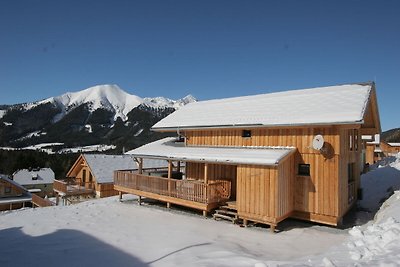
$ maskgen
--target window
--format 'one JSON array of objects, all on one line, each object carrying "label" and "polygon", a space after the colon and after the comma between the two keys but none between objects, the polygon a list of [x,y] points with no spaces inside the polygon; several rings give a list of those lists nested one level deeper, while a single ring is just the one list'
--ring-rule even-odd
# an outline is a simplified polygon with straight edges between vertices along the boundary
[{"label": "window", "polygon": [[86,181],[86,170],[84,169],[82,173],[82,182],[85,183]]},{"label": "window", "polygon": [[243,130],[242,133],[242,137],[246,138],[250,138],[251,136],[251,130]]},{"label": "window", "polygon": [[354,181],[355,180],[354,169],[355,171],[354,165],[356,164],[352,163],[349,163],[348,166],[348,181],[349,183]]},{"label": "window", "polygon": [[358,140],[359,142],[358,134],[358,130],[354,129],[350,129],[349,132],[348,136],[349,140],[349,150],[352,151],[358,151]]},{"label": "window", "polygon": [[6,186],[4,190],[5,193],[7,194],[11,193],[11,187],[7,186]]},{"label": "window", "polygon": [[298,167],[298,175],[305,176],[310,176],[310,164],[299,164]]},{"label": "window", "polygon": [[352,151],[353,151],[354,145],[354,133],[352,129],[351,130],[350,128],[348,137],[349,139],[349,150]]}]

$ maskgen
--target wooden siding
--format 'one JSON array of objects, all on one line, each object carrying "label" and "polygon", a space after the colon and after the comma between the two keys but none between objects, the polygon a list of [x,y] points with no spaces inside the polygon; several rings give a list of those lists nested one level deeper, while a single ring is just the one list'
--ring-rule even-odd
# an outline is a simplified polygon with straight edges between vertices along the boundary
[{"label": "wooden siding", "polygon": [[237,197],[236,204],[239,216],[244,219],[275,225],[280,221],[289,216],[293,210],[293,188],[294,174],[293,169],[289,165],[293,163],[293,159],[289,159],[277,168],[273,167],[248,165],[237,166]]},{"label": "wooden siding", "polygon": [[110,184],[95,184],[95,189],[100,198],[113,196],[118,195],[118,191],[114,190],[114,184],[112,183],[108,183]]},{"label": "wooden siding", "polygon": [[256,128],[251,129],[251,137],[246,138],[242,137],[242,129],[228,129],[196,131],[185,131],[185,135],[187,138],[187,145],[200,146],[291,146],[296,147],[301,154],[305,153],[318,154],[320,153],[312,149],[311,144],[315,135],[320,134],[324,136],[326,146],[328,146],[334,154],[340,154],[340,147],[339,134],[340,128],[336,127],[328,127],[326,128],[292,128],[278,129]]},{"label": "wooden siding", "polygon": [[[236,165],[208,164],[208,181],[218,181],[223,180],[230,181],[232,187],[231,190],[231,199],[236,199]],[[205,163],[186,162],[186,178],[189,179],[200,180],[204,180]]]},{"label": "wooden siding", "polygon": [[[358,132],[358,131],[350,129],[342,129],[340,133],[340,138],[342,150],[340,157],[338,178],[339,182],[339,190],[338,194],[339,202],[339,209],[338,216],[342,217],[355,202],[357,198],[357,190],[360,186],[360,173],[362,172],[361,163],[361,137]],[[355,195],[352,201],[349,203],[349,174],[348,172],[349,164],[353,164],[353,175],[355,187]],[[358,137],[357,140],[356,145],[353,145],[351,150],[350,139],[349,137],[354,131]]]},{"label": "wooden siding", "polygon": [[[187,145],[194,146],[290,146],[298,148],[298,150],[289,166],[281,165],[277,170],[271,169],[267,171],[255,166],[249,167],[238,167],[237,200],[253,191],[251,183],[253,178],[245,182],[244,177],[251,177],[259,175],[266,182],[271,185],[278,175],[289,171],[293,173],[294,187],[281,186],[288,190],[292,190],[293,202],[287,204],[283,211],[291,210],[289,205],[293,205],[293,210],[297,211],[301,218],[307,218],[321,222],[326,219],[327,223],[335,225],[348,210],[354,202],[356,197],[356,192],[359,187],[359,175],[361,156],[361,146],[360,125],[349,125],[345,126],[332,126],[313,128],[255,128],[251,129],[251,137],[242,137],[242,129],[222,129],[185,131]],[[272,205],[261,215],[255,206],[253,211],[248,207],[241,206],[247,215],[256,213],[259,219],[276,216],[277,219],[282,213],[271,209],[276,206]],[[354,163],[354,173],[355,183],[351,188],[354,201],[349,202],[348,163]],[[312,140],[316,134],[321,134],[325,141],[323,153],[312,148]],[[288,200],[278,194],[280,188],[275,188],[278,192],[272,192],[270,187],[263,185],[270,200],[273,195],[278,200],[284,203]],[[298,175],[298,164],[310,164],[310,176],[305,176]],[[357,137],[353,138],[353,150],[349,150],[349,133],[354,133]],[[260,201],[253,195],[247,201]],[[241,189],[242,185],[246,189]]]},{"label": "wooden siding", "polygon": [[[5,181],[6,180],[0,180],[0,198],[3,197],[13,197],[20,196],[23,194],[23,190],[10,183]],[[10,190],[8,193],[7,190]]]}]

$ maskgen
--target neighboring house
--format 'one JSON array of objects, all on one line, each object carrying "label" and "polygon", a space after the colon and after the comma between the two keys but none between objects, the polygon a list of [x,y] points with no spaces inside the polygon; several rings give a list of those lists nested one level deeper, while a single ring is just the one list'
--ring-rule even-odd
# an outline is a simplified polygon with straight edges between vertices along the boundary
[{"label": "neighboring house", "polygon": [[[189,104],[168,116],[154,125],[151,130],[162,132],[176,132],[180,137],[179,141],[169,138],[145,145],[130,152],[139,162],[144,163],[149,159],[164,159],[169,161],[168,178],[160,178],[141,171],[135,174],[119,171],[115,175],[115,189],[119,191],[156,199],[167,202],[167,207],[172,203],[202,210],[204,214],[222,205],[246,223],[252,221],[270,225],[272,231],[278,223],[288,217],[296,218],[335,226],[341,223],[343,217],[356,201],[360,185],[361,157],[361,135],[373,135],[381,131],[374,83],[362,83],[289,91],[258,95],[206,101]],[[173,179],[173,171],[181,172],[178,162],[184,162],[186,166],[183,180]]]},{"label": "neighboring house", "polygon": [[[54,190],[56,193],[64,198],[68,198],[70,196],[87,196],[108,197],[118,194],[118,192],[114,190],[113,183],[114,183],[113,179],[114,171],[119,170],[131,170],[133,171],[138,169],[138,164],[131,155],[115,155],[93,154],[81,154],[67,173],[67,179],[63,180],[56,180],[54,184]],[[167,162],[156,161],[157,163],[165,167],[167,166]]]},{"label": "neighboring house", "polygon": [[55,174],[51,168],[40,168],[36,169],[31,169],[33,170],[24,169],[16,171],[13,175],[13,180],[28,190],[29,192],[34,193],[40,197],[53,196],[53,185],[55,178]]},{"label": "neighboring house", "polygon": [[26,203],[31,203],[32,198],[30,193],[23,187],[14,181],[10,179],[5,175],[0,175],[0,211],[18,209],[25,206]]},{"label": "neighboring house", "polygon": [[365,144],[366,149],[365,158],[366,164],[367,162],[370,166],[371,165],[375,163],[385,157],[393,156],[400,152],[400,143],[394,143],[382,141],[379,134],[377,134],[373,136],[363,136],[363,139],[367,141]]}]

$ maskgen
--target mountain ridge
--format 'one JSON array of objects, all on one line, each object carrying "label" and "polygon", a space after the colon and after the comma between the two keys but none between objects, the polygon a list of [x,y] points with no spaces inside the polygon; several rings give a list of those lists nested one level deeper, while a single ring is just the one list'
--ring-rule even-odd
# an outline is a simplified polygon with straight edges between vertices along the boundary
[{"label": "mountain ridge", "polygon": [[63,147],[59,147],[61,151],[64,147],[84,146],[102,144],[109,145],[119,151],[123,148],[130,149],[144,144],[165,136],[165,134],[156,133],[149,130],[155,123],[184,105],[197,101],[194,97],[189,95],[181,99],[175,100],[163,97],[145,98],[130,94],[121,89],[118,85],[98,85],[76,92],[68,92],[62,95],[48,98],[35,102],[10,105],[3,105],[0,111],[0,147],[20,148],[45,143],[64,143]]},{"label": "mountain ridge", "polygon": [[175,100],[163,97],[149,98],[151,97],[142,98],[136,95],[130,94],[123,90],[118,85],[112,84],[105,84],[101,85],[98,85],[75,92],[68,92],[59,96],[49,98],[29,103],[22,103],[23,107],[28,110],[42,104],[51,103],[61,108],[62,112],[56,119],[55,121],[59,120],[67,113],[74,109],[74,108],[83,104],[90,104],[88,109],[92,112],[100,108],[112,111],[115,114],[114,119],[115,121],[119,116],[123,121],[127,121],[127,114],[134,108],[142,104],[146,105],[153,108],[165,108],[169,107],[178,108],[186,104],[197,101],[193,96],[189,95],[181,99]]}]

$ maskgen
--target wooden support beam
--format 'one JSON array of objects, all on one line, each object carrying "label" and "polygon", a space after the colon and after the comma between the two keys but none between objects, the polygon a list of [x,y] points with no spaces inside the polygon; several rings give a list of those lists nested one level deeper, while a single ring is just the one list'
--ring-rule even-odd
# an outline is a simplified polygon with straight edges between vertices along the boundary
[{"label": "wooden support beam", "polygon": [[205,210],[203,210],[203,216],[206,217],[207,217],[207,211]]},{"label": "wooden support beam", "polygon": [[275,233],[275,230],[276,226],[274,225],[270,225],[270,229],[271,233]]},{"label": "wooden support beam", "polygon": [[139,158],[139,162],[138,171],[139,174],[142,174],[143,170],[143,158]]},{"label": "wooden support beam", "polygon": [[177,172],[180,172],[181,167],[181,163],[179,160],[177,163]]},{"label": "wooden support beam", "polygon": [[122,192],[120,190],[119,195],[119,200],[121,203],[122,199]]},{"label": "wooden support beam", "polygon": [[142,199],[142,197],[140,195],[138,199],[138,204],[141,205]]},{"label": "wooden support beam", "polygon": [[[168,196],[172,195],[171,194],[171,181],[172,173],[173,165],[171,160],[169,160],[168,163],[168,174],[167,178],[169,179],[168,182]],[[168,202],[167,205],[168,207]]]},{"label": "wooden support beam", "polygon": [[172,176],[173,165],[171,160],[169,160],[168,163],[168,176],[166,177],[171,178]]},{"label": "wooden support beam", "polygon": [[208,182],[208,174],[209,172],[208,163],[205,163],[204,168],[204,181],[205,185],[206,185],[204,194],[205,194],[206,203],[208,203],[208,186],[207,188]]},{"label": "wooden support beam", "polygon": [[243,224],[246,228],[248,224],[248,220],[247,219],[243,219]]},{"label": "wooden support beam", "polygon": [[167,205],[167,209],[170,209],[171,208],[171,204],[172,203],[168,202],[165,204]]}]

